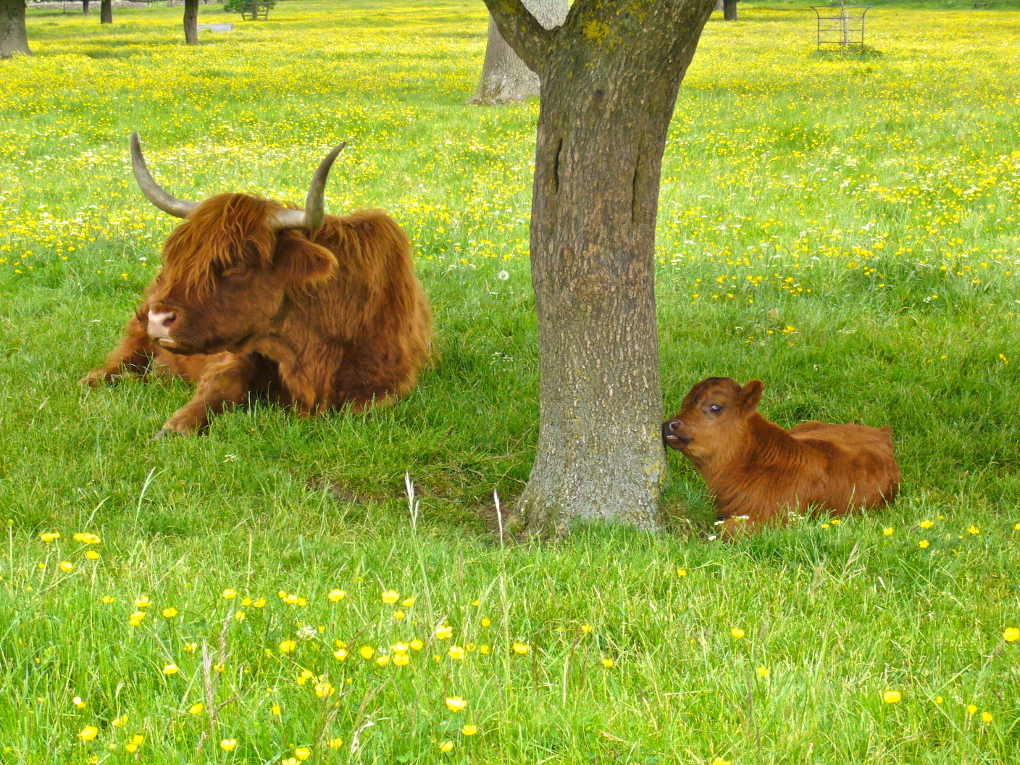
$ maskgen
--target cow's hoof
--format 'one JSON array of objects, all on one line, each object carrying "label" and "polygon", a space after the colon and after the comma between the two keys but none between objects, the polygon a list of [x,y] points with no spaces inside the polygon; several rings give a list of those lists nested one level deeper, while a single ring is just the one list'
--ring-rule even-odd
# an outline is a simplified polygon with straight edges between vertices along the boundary
[{"label": "cow's hoof", "polygon": [[178,436],[183,435],[180,433],[172,429],[163,427],[157,433],[153,435],[152,440],[159,441],[164,440],[168,436]]},{"label": "cow's hoof", "polygon": [[79,387],[86,388],[96,388],[101,386],[106,383],[112,384],[117,382],[120,376],[117,374],[109,374],[96,370],[89,373],[78,381]]}]

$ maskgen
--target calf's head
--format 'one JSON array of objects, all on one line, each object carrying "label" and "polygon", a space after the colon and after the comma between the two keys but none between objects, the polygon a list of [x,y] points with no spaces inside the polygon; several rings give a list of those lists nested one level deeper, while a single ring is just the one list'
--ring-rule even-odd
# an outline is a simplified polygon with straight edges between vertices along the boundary
[{"label": "calf's head", "polygon": [[734,379],[713,377],[696,384],[684,398],[680,412],[662,425],[664,444],[685,454],[698,467],[713,459],[724,458],[738,447],[746,437],[746,422],[756,411],[765,386],[755,378],[742,387]]},{"label": "calf's head", "polygon": [[145,196],[159,209],[186,220],[170,234],[163,248],[163,268],[149,292],[146,312],[138,316],[154,342],[169,351],[182,354],[205,353],[240,349],[247,341],[266,332],[284,307],[288,293],[329,277],[337,267],[336,255],[308,240],[308,235],[321,227],[324,217],[324,190],[328,173],[343,144],[334,149],[317,169],[307,196],[305,210],[292,209],[275,202],[240,194],[221,194],[198,203],[176,199],[158,186],[147,169],[136,132],[130,136],[134,174]]}]

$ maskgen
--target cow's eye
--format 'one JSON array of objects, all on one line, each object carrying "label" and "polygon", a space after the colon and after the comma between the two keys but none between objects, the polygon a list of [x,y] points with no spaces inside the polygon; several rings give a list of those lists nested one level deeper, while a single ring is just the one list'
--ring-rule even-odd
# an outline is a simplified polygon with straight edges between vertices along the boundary
[{"label": "cow's eye", "polygon": [[718,414],[723,411],[723,407],[717,404],[713,404],[708,407],[707,411],[712,414]]},{"label": "cow's eye", "polygon": [[246,274],[248,270],[247,266],[240,264],[226,269],[222,272],[222,276],[227,277],[237,277]]}]

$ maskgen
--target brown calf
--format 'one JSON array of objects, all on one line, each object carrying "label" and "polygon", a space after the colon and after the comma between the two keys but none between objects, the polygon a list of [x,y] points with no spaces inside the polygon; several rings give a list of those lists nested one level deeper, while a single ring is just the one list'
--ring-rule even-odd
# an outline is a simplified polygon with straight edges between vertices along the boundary
[{"label": "brown calf", "polygon": [[678,415],[663,424],[663,443],[689,457],[708,485],[726,536],[774,519],[784,523],[789,512],[810,507],[836,514],[846,514],[854,509],[878,509],[894,499],[902,478],[893,452],[890,427],[875,428],[851,424],[833,425],[816,422],[803,423],[787,431],[765,419],[756,409],[765,386],[760,380],[752,380],[742,387],[731,378],[709,378],[695,385],[685,397]]},{"label": "brown calf", "polygon": [[345,217],[326,216],[322,209],[326,176],[342,145],[327,157],[316,172],[303,211],[243,194],[220,194],[198,204],[173,198],[155,183],[148,171],[135,133],[131,134],[134,173],[145,195],[159,208],[186,220],[170,234],[164,246],[162,271],[150,285],[120,345],[107,358],[105,365],[86,376],[81,383],[93,386],[125,372],[143,374],[154,365],[157,373],[177,375],[198,383],[193,400],[167,420],[157,438],[168,432],[188,434],[204,426],[209,416],[253,398],[266,398],[310,415],[348,405],[355,409],[388,402],[410,391],[430,353],[431,321],[427,300],[414,274],[409,241],[397,223],[380,211],[361,211]]}]

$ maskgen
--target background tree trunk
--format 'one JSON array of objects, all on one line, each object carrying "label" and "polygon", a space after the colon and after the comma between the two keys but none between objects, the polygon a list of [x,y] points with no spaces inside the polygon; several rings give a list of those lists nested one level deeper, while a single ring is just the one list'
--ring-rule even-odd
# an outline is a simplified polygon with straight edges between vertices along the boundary
[{"label": "background tree trunk", "polygon": [[737,21],[737,0],[723,0],[724,21]]},{"label": "background tree trunk", "polygon": [[101,24],[108,24],[112,23],[112,0],[101,0]]},{"label": "background tree trunk", "polygon": [[716,4],[714,10],[719,12],[724,11],[724,1],[726,0],[716,0]]},{"label": "background tree trunk", "polygon": [[[485,57],[481,76],[476,93],[466,102],[471,105],[496,105],[523,101],[539,94],[540,85],[538,75],[530,69],[501,36],[495,23],[490,15]],[[569,0],[524,0],[524,4],[546,29],[561,25],[569,9]]]},{"label": "background tree trunk", "polygon": [[523,59],[539,71],[542,90],[537,140],[531,228],[531,265],[538,321],[541,411],[538,450],[528,484],[518,503],[514,522],[528,534],[562,529],[574,517],[620,520],[644,528],[657,527],[659,491],[667,468],[660,430],[662,415],[654,289],[654,239],[662,155],[678,89],[716,0],[639,0],[626,5],[598,0],[576,0],[560,30],[544,31],[516,0],[485,0],[502,33]]},{"label": "background tree trunk", "polygon": [[82,0],[83,11],[83,15],[90,15],[89,5],[91,0]]},{"label": "background tree trunk", "polygon": [[184,0],[184,12],[183,21],[186,45],[198,45],[198,40],[197,20],[198,8],[198,0]]},{"label": "background tree trunk", "polygon": [[0,0],[0,58],[6,59],[17,53],[31,54],[28,44],[25,17],[26,9],[25,0]]}]

